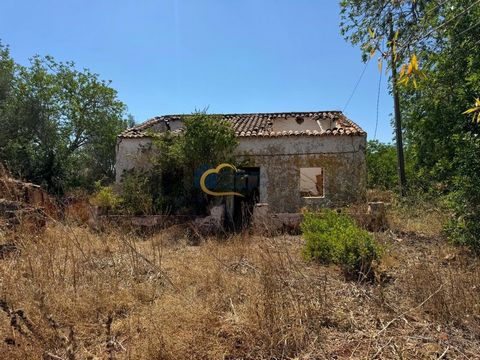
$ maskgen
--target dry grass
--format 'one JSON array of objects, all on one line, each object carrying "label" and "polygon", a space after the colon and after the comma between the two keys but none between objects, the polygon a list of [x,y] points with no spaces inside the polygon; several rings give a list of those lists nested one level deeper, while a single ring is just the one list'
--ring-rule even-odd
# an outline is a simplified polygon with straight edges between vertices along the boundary
[{"label": "dry grass", "polygon": [[380,202],[390,203],[395,200],[395,196],[396,196],[394,192],[387,190],[372,189],[368,189],[366,195],[368,203],[369,202],[375,202],[382,201]]},{"label": "dry grass", "polygon": [[[11,359],[40,358],[48,353],[62,358],[113,357],[141,359],[218,358],[279,358],[293,357],[303,352],[315,352],[321,339],[321,327],[328,311],[324,280],[305,274],[299,258],[292,259],[284,246],[277,247],[272,240],[264,239],[254,242],[250,239],[234,238],[225,243],[208,241],[198,248],[171,242],[165,234],[145,240],[115,232],[97,235],[79,227],[68,229],[60,225],[49,228],[41,238],[29,238],[25,236],[17,240],[22,255],[1,262],[4,311],[1,321],[2,333],[7,334],[1,350]],[[18,317],[19,308],[27,320]],[[11,326],[12,321],[19,326]]]},{"label": "dry grass", "polygon": [[454,255],[446,255],[446,259],[453,258],[451,262],[458,262],[455,266],[448,264],[449,260],[444,260],[444,262],[435,264],[427,263],[421,263],[412,270],[411,275],[407,282],[406,286],[410,291],[413,300],[418,302],[433,294],[429,301],[425,305],[423,310],[433,318],[446,322],[450,322],[458,326],[466,329],[473,336],[480,338],[480,285],[480,266],[469,264],[454,259]]},{"label": "dry grass", "polygon": [[432,237],[441,236],[445,224],[448,219],[448,215],[440,209],[432,204],[419,203],[417,204],[397,204],[391,207],[387,213],[387,220],[391,229],[396,232],[409,232]]},{"label": "dry grass", "polygon": [[451,248],[437,237],[379,234],[379,240],[387,244],[388,254],[378,268],[380,281],[372,285],[346,281],[338,268],[304,263],[300,255],[304,240],[297,236],[284,236],[273,239],[241,235],[222,241],[210,239],[197,246],[189,246],[181,227],[177,226],[149,238],[142,238],[117,231],[94,233],[83,227],[69,227],[58,223],[49,225],[44,233],[34,236],[28,234],[14,235],[19,253],[0,260],[0,342],[0,352],[5,359],[322,359],[339,359],[480,358],[480,298],[479,287],[480,263]]},{"label": "dry grass", "polygon": [[[386,203],[387,207],[387,219],[390,229],[395,232],[404,232],[418,234],[433,237],[442,236],[444,226],[448,219],[448,215],[446,211],[434,203],[432,199],[427,200],[410,195],[405,198],[401,198],[390,191],[384,191],[376,189],[369,189],[367,192],[367,201],[372,202],[380,201]],[[364,213],[367,205],[361,205],[360,210]]]}]

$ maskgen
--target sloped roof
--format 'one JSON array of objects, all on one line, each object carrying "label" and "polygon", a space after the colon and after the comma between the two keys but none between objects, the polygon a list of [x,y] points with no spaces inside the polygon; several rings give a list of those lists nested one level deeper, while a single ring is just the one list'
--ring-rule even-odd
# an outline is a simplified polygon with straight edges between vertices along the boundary
[{"label": "sloped roof", "polygon": [[[232,123],[237,137],[270,137],[293,136],[334,136],[345,135],[350,136],[366,134],[359,126],[349,119],[341,111],[321,111],[317,112],[301,112],[279,113],[228,114],[218,114],[222,119]],[[169,129],[171,124],[177,121],[181,121],[182,115],[167,115],[153,118],[137,126],[128,129],[119,135],[120,138],[136,138],[149,137],[149,132],[154,131],[157,126],[165,124],[165,128]],[[302,130],[274,131],[274,122],[289,118],[311,118],[314,120],[329,120],[330,127],[311,130]]]}]

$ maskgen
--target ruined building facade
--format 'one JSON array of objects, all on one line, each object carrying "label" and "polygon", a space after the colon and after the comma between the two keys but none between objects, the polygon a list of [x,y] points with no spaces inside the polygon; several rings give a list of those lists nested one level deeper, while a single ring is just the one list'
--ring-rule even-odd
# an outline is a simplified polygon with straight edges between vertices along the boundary
[{"label": "ruined building facade", "polygon": [[[272,212],[283,213],[299,212],[305,206],[312,207],[339,206],[364,200],[366,191],[366,133],[358,126],[338,111],[325,111],[325,112],[242,114],[222,115],[223,119],[231,123],[239,140],[236,155],[247,163],[249,171],[258,173],[259,202],[268,203]],[[118,136],[116,159],[116,177],[119,182],[124,171],[139,166],[149,166],[145,163],[144,152],[151,143],[150,132],[179,131],[182,127],[182,116],[160,116],[152,119],[140,125],[127,130]]]}]

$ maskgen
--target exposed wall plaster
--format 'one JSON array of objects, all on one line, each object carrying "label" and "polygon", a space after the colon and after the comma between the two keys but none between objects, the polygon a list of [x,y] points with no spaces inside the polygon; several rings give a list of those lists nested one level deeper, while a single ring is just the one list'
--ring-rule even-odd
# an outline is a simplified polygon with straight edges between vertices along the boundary
[{"label": "exposed wall plaster", "polygon": [[[366,164],[365,160],[366,136],[324,136],[320,137],[302,136],[290,137],[250,137],[239,138],[239,145],[236,150],[236,155],[251,166],[260,167],[260,202],[269,204],[272,212],[297,212],[304,206],[318,207],[325,206],[335,206],[364,200],[366,192]],[[116,178],[119,182],[123,171],[138,166],[149,166],[145,163],[146,155],[144,151],[151,142],[149,138],[129,139],[121,139],[117,145],[116,170]],[[305,198],[300,195],[300,168],[319,167],[324,168],[324,197],[317,197]]]}]

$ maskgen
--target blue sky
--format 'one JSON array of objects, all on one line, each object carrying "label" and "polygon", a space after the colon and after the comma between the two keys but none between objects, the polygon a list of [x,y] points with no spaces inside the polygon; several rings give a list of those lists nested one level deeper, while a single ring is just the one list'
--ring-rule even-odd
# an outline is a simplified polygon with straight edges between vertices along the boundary
[{"label": "blue sky", "polygon": [[[33,54],[52,55],[58,60],[73,60],[80,68],[87,67],[112,83],[136,120],[141,122],[155,115],[185,113],[208,106],[211,113],[273,112],[294,111],[343,110],[348,99],[364,67],[360,57],[360,51],[344,41],[339,32],[339,6],[336,0],[83,0],[0,0],[0,40],[11,47],[12,55],[17,62],[25,65]],[[367,68],[362,81],[345,111],[347,115],[367,131],[371,140],[374,136],[379,75],[375,60]],[[391,123],[392,101],[388,93],[384,74],[380,96],[379,119],[377,138],[383,141],[392,141]]]}]

